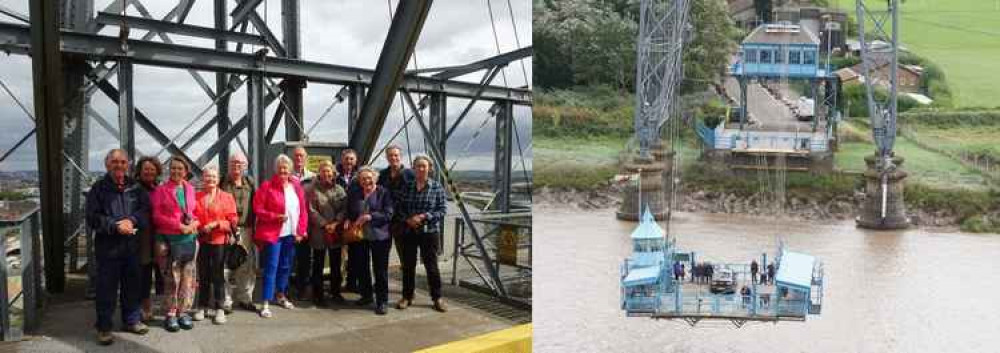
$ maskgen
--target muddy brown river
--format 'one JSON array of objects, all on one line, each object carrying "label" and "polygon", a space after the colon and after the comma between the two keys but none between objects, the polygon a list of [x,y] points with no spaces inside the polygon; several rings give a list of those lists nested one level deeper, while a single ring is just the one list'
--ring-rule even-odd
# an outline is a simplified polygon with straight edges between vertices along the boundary
[{"label": "muddy brown river", "polygon": [[1000,234],[937,233],[921,229],[881,232],[857,229],[853,222],[811,223],[742,216],[681,213],[676,215],[672,230],[681,251],[695,251],[699,259],[717,262],[748,262],[766,249],[770,262],[777,246],[776,233],[780,232],[788,249],[814,255],[825,263],[825,285],[822,315],[808,317],[807,322],[749,323],[738,330],[728,322],[702,322],[692,328],[683,322],[626,317],[619,304],[619,265],[630,252],[628,235],[637,223],[616,221],[613,210],[576,211],[536,205],[533,218],[534,236],[534,348],[539,352],[995,352],[1000,351],[1000,267]]}]

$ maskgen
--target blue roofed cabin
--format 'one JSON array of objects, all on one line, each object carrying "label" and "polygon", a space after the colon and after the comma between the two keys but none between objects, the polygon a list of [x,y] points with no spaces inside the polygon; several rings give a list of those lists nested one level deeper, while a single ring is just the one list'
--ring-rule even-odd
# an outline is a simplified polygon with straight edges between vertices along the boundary
[{"label": "blue roofed cabin", "polygon": [[633,231],[630,236],[632,240],[633,252],[625,261],[621,269],[622,307],[630,314],[647,314],[655,312],[660,304],[660,293],[671,292],[670,288],[673,284],[673,278],[667,274],[671,265],[666,261],[673,256],[672,246],[666,240],[666,232],[656,222],[654,217],[647,208],[640,219],[640,223]]},{"label": "blue roofed cabin", "polygon": [[639,225],[633,231],[630,236],[632,240],[634,253],[660,252],[664,249],[665,232],[655,221],[655,219],[647,207],[644,212]]},{"label": "blue roofed cabin", "polygon": [[782,316],[803,317],[807,314],[818,314],[821,305],[822,291],[822,266],[814,257],[806,254],[788,251],[782,251],[778,260],[778,270],[775,277],[775,281],[778,296],[775,301],[777,303],[776,314]]},{"label": "blue roofed cabin", "polygon": [[821,77],[826,75],[825,70],[821,70],[818,63],[818,57],[820,40],[807,28],[792,24],[764,24],[753,30],[742,42],[740,58],[734,69],[734,74],[752,77],[778,77],[783,76],[804,78]]}]

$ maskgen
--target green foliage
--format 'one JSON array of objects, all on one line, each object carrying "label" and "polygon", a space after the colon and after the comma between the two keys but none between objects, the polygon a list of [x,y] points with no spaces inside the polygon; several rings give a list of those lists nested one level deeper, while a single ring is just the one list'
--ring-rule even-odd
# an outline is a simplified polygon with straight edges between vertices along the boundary
[{"label": "green foliage", "polygon": [[962,230],[969,231],[988,231],[999,225],[996,220],[989,220],[985,215],[1000,208],[1000,192],[995,190],[985,191],[934,188],[918,183],[907,183],[905,187],[904,198],[908,206],[931,211],[943,211],[955,215],[961,223]]},{"label": "green foliage", "polygon": [[689,20],[692,26],[691,42],[685,43],[683,59],[685,80],[682,84],[681,93],[689,93],[704,90],[709,82],[716,82],[725,71],[730,56],[733,52],[739,40],[732,35],[738,31],[728,13],[726,2],[719,0],[692,0]]},{"label": "green foliage", "polygon": [[[838,104],[841,110],[850,117],[864,117],[869,116],[865,86],[858,84],[851,84],[842,88],[840,97]],[[922,106],[909,96],[897,96],[897,108],[900,113]],[[884,101],[888,94],[884,88],[879,86],[875,90],[876,99]]]},{"label": "green foliage", "polygon": [[699,106],[694,109],[693,114],[696,118],[704,123],[708,128],[714,128],[724,121],[726,112],[726,106],[720,99],[712,99]]},{"label": "green foliage", "polygon": [[860,63],[861,63],[861,58],[856,56],[852,56],[850,57],[833,57],[830,61],[831,69],[835,71],[844,68],[852,67]]},{"label": "green foliage", "polygon": [[533,109],[533,135],[538,136],[608,136],[627,137],[633,133],[633,96],[620,94],[605,85],[595,87],[575,87],[571,90],[536,90],[536,100]]},{"label": "green foliage", "polygon": [[[533,33],[535,73],[534,82],[536,87],[553,88],[565,88],[595,85],[607,86],[619,91],[628,92],[634,91],[636,69],[636,39],[638,32],[639,2],[634,0],[547,0],[533,2]],[[724,70],[735,43],[735,28],[727,13],[725,3],[720,0],[693,0],[689,20],[692,26],[691,41],[685,45],[684,60],[685,81],[681,91],[686,92],[699,89],[708,82],[714,81]]]},{"label": "green foliage", "polygon": [[899,116],[900,123],[912,124],[940,128],[952,128],[986,126],[996,126],[1000,125],[1000,110],[974,109],[941,111],[936,109],[922,109],[907,112]]},{"label": "green foliage", "polygon": [[21,201],[27,199],[28,195],[26,194],[15,191],[0,191],[0,200],[13,201]]},{"label": "green foliage", "polygon": [[[796,197],[824,201],[829,201],[838,196],[851,195],[858,183],[857,177],[840,174],[816,175],[793,172],[787,174],[786,195],[790,197]],[[729,193],[744,197],[753,195],[762,191],[759,178],[755,176],[748,176],[736,177],[719,172],[710,167],[700,163],[686,168],[683,175],[685,188],[691,190],[699,190]]]},{"label": "green foliage", "polygon": [[992,218],[987,215],[975,215],[977,216],[968,217],[961,222],[960,227],[961,231],[976,233],[1000,233],[1000,219]]},{"label": "green foliage", "polygon": [[594,166],[582,165],[572,167],[546,168],[535,171],[533,178],[534,184],[539,187],[545,187],[565,189],[588,190],[593,189],[606,183],[613,178],[619,168],[613,165],[598,165]]},{"label": "green foliage", "polygon": [[535,69],[535,83],[538,87],[565,88],[580,85],[602,84],[625,90],[632,87],[635,74],[635,38],[639,27],[634,19],[615,11],[605,3],[591,0],[553,0],[533,3],[533,33]]}]

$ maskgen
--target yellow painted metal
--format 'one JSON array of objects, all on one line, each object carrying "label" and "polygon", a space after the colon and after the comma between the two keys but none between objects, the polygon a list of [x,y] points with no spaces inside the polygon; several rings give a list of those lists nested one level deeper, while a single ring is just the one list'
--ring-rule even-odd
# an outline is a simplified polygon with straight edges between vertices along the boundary
[{"label": "yellow painted metal", "polygon": [[422,350],[416,351],[416,353],[499,353],[530,353],[532,350],[532,324],[525,324],[459,341],[452,342]]}]

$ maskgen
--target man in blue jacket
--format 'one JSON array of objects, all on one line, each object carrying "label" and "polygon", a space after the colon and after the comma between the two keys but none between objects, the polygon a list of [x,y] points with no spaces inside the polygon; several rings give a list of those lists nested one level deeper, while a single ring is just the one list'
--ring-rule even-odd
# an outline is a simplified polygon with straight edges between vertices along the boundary
[{"label": "man in blue jacket", "polygon": [[103,178],[94,183],[87,194],[86,205],[86,219],[88,226],[95,234],[95,249],[98,269],[97,278],[96,309],[97,318],[98,344],[109,345],[113,343],[112,328],[112,318],[116,305],[116,300],[120,300],[122,308],[121,315],[126,331],[141,335],[148,333],[148,327],[140,321],[140,271],[138,230],[150,227],[150,203],[148,194],[128,175],[129,162],[126,152],[120,149],[113,149],[106,155],[105,162],[107,173]]}]

